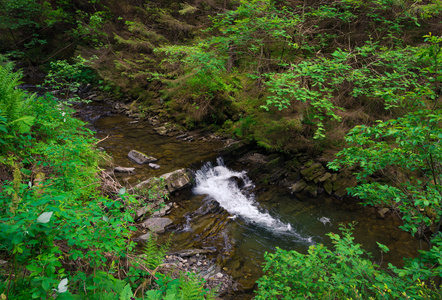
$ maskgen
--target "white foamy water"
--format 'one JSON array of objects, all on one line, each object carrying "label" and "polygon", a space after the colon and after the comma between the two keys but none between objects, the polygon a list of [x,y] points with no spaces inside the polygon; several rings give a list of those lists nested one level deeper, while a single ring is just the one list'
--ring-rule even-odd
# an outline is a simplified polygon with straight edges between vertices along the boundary
[{"label": "white foamy water", "polygon": [[[208,163],[196,172],[195,178],[196,182],[193,192],[198,195],[207,195],[215,200],[226,210],[234,216],[240,216],[248,222],[254,223],[275,232],[291,234],[302,240],[311,241],[311,238],[306,238],[302,237],[292,229],[291,225],[283,222],[271,216],[268,212],[261,208],[255,200],[255,195],[247,191],[254,187],[252,181],[246,175],[246,171],[238,172],[228,169],[224,164],[221,158],[217,158],[218,165],[214,166],[210,163]],[[237,182],[242,182],[243,186],[239,187]]]}]

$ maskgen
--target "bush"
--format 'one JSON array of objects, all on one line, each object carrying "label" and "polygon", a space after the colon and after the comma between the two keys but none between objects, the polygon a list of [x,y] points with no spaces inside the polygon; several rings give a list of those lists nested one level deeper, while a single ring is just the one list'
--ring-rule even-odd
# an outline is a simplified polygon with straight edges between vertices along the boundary
[{"label": "bush", "polygon": [[[275,254],[266,253],[265,257],[266,261],[264,269],[266,274],[257,281],[259,288],[255,299],[259,300],[264,299],[440,299],[442,294],[438,286],[428,280],[435,275],[440,276],[440,270],[435,270],[425,264],[425,259],[412,261],[403,269],[399,269],[389,264],[390,272],[382,269],[367,258],[367,253],[362,249],[360,244],[355,244],[352,235],[353,224],[348,227],[340,227],[343,237],[333,233],[328,234],[334,245],[334,252],[321,244],[311,246],[306,255],[300,253],[296,251],[289,251],[278,249]],[[389,248],[378,243],[382,251],[387,252]]]}]

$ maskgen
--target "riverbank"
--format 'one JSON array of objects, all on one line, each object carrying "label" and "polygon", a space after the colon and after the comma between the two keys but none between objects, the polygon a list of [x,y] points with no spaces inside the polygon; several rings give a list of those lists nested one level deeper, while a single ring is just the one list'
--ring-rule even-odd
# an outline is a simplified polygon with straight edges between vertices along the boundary
[{"label": "riverbank", "polygon": [[[402,257],[416,256],[419,243],[397,227],[401,224],[400,219],[390,212],[381,216],[375,208],[362,208],[355,198],[330,196],[319,184],[315,189],[316,195],[304,191],[296,193],[290,188],[302,178],[301,170],[307,170],[319,162],[308,165],[310,159],[306,156],[293,156],[268,152],[250,144],[223,142],[216,138],[196,138],[192,141],[175,138],[185,134],[173,132],[163,135],[154,128],[162,124],[150,124],[148,119],[138,119],[121,114],[109,107],[110,112],[94,104],[87,113],[91,121],[90,126],[102,137],[110,136],[101,143],[104,148],[115,156],[123,167],[136,167],[136,174],[118,174],[123,182],[135,182],[145,180],[154,174],[160,175],[180,167],[189,167],[197,172],[206,161],[212,161],[216,167],[215,158],[221,155],[228,166],[239,171],[245,170],[255,185],[252,191],[240,191],[246,194],[253,194],[259,206],[273,215],[288,220],[294,226],[301,229],[317,243],[328,243],[325,233],[338,230],[338,224],[359,221],[355,234],[358,242],[374,254],[376,260],[381,260],[377,247],[376,240],[386,244],[392,249],[390,253],[384,255],[383,260],[402,266]],[[173,231],[171,248],[175,251],[186,249],[208,249],[215,252],[208,255],[221,269],[226,268],[228,277],[239,283],[238,289],[245,289],[250,297],[255,286],[255,282],[262,274],[261,268],[265,251],[273,252],[276,246],[307,252],[308,244],[297,244],[296,239],[290,238],[294,243],[286,243],[287,239],[267,231],[252,227],[248,229],[248,222],[234,214],[230,214],[211,198],[194,195],[191,187],[172,194],[167,202],[170,206],[170,210],[166,216],[174,222],[159,237],[164,242]],[[144,144],[144,151],[149,154],[156,152],[162,169],[153,170],[147,166],[134,165],[127,156],[128,150]],[[166,149],[171,142],[175,151],[169,152],[167,157],[159,153],[159,149]],[[137,133],[133,139],[132,132],[135,123],[143,133],[141,139]],[[321,168],[319,174],[310,181],[313,186],[314,179],[325,175]],[[184,160],[180,159],[181,154],[191,155]],[[241,187],[245,184],[241,180],[234,183]],[[252,240],[260,241],[250,248]],[[199,141],[211,145],[202,147]],[[119,145],[125,145],[125,150],[121,150]],[[186,136],[197,136],[193,133]],[[272,244],[264,245],[272,240]],[[98,107],[98,112],[92,113]]]}]

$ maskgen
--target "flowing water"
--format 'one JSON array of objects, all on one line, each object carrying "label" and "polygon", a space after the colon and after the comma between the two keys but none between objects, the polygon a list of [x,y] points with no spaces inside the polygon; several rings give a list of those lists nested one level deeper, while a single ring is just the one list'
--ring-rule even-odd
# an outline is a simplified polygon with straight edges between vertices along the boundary
[{"label": "flowing water", "polygon": [[[190,248],[202,248],[218,250],[214,258],[219,264],[247,289],[253,288],[255,280],[261,276],[261,267],[264,261],[264,253],[274,251],[277,247],[288,250],[292,249],[305,253],[310,246],[320,242],[332,248],[329,238],[325,235],[330,232],[339,232],[339,223],[359,222],[354,232],[355,242],[361,243],[365,249],[372,253],[375,260],[384,260],[400,266],[403,257],[415,256],[418,248],[418,242],[399,229],[400,222],[398,218],[377,219],[373,209],[336,203],[331,197],[321,196],[313,198],[298,198],[280,187],[269,185],[257,192],[253,181],[247,177],[247,170],[241,170],[239,166],[225,166],[221,158],[216,159],[217,149],[223,146],[223,142],[214,140],[210,141],[198,140],[191,142],[180,141],[174,136],[159,136],[150,125],[113,112],[106,106],[95,103],[82,108],[79,116],[88,122],[90,127],[102,141],[98,144],[112,155],[117,165],[136,168],[136,175],[120,174],[120,181],[133,185],[140,181],[184,167],[191,167],[195,173],[195,183],[193,187],[179,192],[169,200],[177,203],[169,216],[174,222],[172,228],[164,237],[172,233],[172,251]],[[126,156],[131,149],[136,149],[158,158],[159,170],[154,170],[145,165],[137,165]],[[381,258],[375,241],[386,245],[392,250]]]},{"label": "flowing water", "polygon": [[[309,246],[320,243],[332,248],[332,244],[326,234],[330,232],[339,233],[340,223],[348,224],[353,221],[358,221],[354,232],[355,242],[362,244],[364,249],[372,253],[371,258],[378,262],[390,262],[398,266],[402,265],[402,257],[408,257],[417,255],[418,242],[399,229],[400,219],[390,218],[383,220],[377,219],[374,210],[369,208],[355,207],[349,208],[338,204],[329,197],[319,197],[308,199],[301,199],[277,187],[270,187],[266,192],[254,193],[254,184],[247,176],[247,171],[234,171],[225,166],[222,159],[218,158],[216,163],[207,163],[195,173],[195,185],[190,193],[184,196],[181,204],[188,209],[178,209],[172,213],[176,221],[174,240],[182,246],[189,247],[216,249],[222,254],[217,257],[219,263],[224,267],[246,288],[253,288],[255,280],[260,276],[265,252],[273,252],[277,247],[288,250],[296,250],[305,254]],[[392,249],[388,254],[381,255],[376,241],[386,245]]]}]

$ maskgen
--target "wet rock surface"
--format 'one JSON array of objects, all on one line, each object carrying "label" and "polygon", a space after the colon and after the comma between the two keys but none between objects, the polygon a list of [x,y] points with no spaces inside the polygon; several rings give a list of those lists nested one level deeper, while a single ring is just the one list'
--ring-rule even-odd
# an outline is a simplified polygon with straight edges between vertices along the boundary
[{"label": "wet rock surface", "polygon": [[327,168],[326,163],[316,162],[304,154],[288,155],[281,153],[264,153],[250,145],[242,143],[235,143],[225,148],[220,152],[222,155],[235,157],[234,160],[225,159],[229,164],[238,165],[249,170],[249,175],[259,184],[269,184],[281,186],[289,189],[291,193],[296,194],[315,197],[325,193],[339,200],[352,201],[352,199],[347,192],[347,188],[356,186],[357,182],[353,173],[354,171],[344,169],[340,172],[336,172]]},{"label": "wet rock surface", "polygon": [[144,221],[142,224],[143,227],[148,229],[152,232],[157,233],[162,233],[164,232],[166,227],[174,222],[168,218],[162,218],[152,217],[154,218],[150,218]]},{"label": "wet rock surface", "polygon": [[157,159],[153,157],[136,150],[132,150],[128,153],[128,157],[134,161],[139,164],[151,163],[157,161]]},{"label": "wet rock surface", "polygon": [[138,184],[134,188],[137,190],[142,190],[146,191],[151,190],[158,190],[164,194],[171,193],[175,192],[189,185],[190,185],[192,177],[190,173],[187,169],[183,168],[184,169],[179,169],[162,175],[157,178],[150,178]]}]

